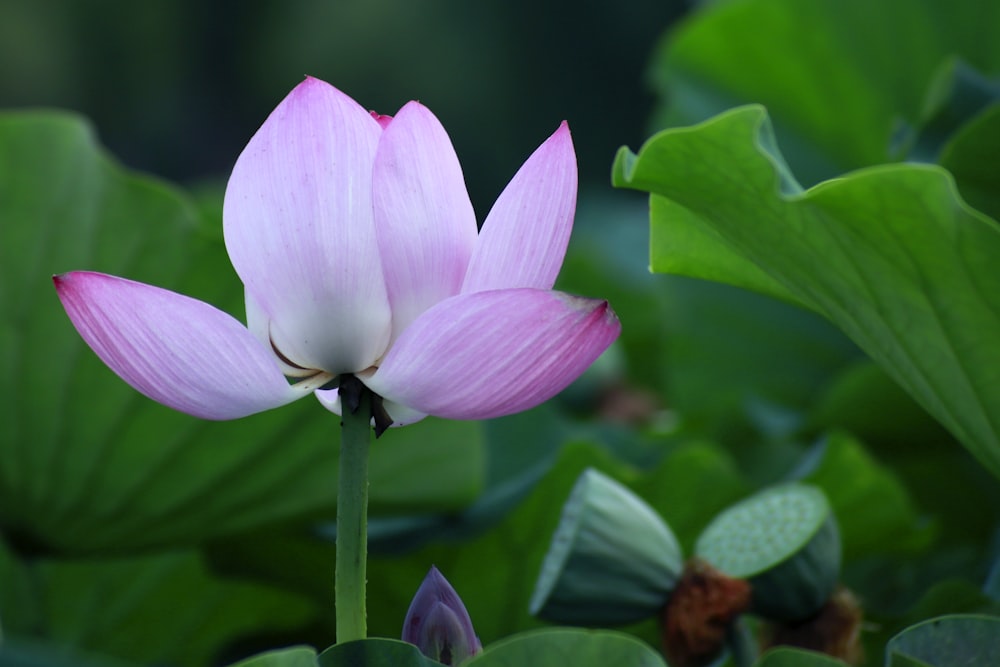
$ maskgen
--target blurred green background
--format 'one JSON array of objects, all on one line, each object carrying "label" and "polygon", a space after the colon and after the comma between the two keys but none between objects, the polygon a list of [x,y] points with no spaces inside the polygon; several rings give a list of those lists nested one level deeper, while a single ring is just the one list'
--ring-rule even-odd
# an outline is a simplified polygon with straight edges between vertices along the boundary
[{"label": "blurred green background", "polygon": [[76,110],[93,119],[102,140],[126,165],[181,182],[225,176],[242,147],[282,97],[307,74],[329,81],[370,109],[391,114],[409,99],[419,99],[439,116],[455,143],[480,220],[522,160],[566,118],[574,132],[582,178],[589,186],[607,188],[610,160],[621,143],[639,144],[645,136],[654,97],[640,78],[657,36],[687,8],[681,0],[636,0],[623,3],[513,0],[501,2],[374,0],[220,0],[76,1],[68,0],[1,0],[0,5],[0,107],[51,106]]},{"label": "blurred green background", "polygon": [[[397,637],[410,597],[433,562],[462,594],[485,644],[541,623],[527,614],[527,602],[562,503],[580,471],[592,465],[628,483],[669,521],[687,553],[713,514],[760,486],[792,477],[822,486],[839,518],[844,538],[844,582],[861,595],[870,619],[862,638],[875,665],[887,638],[906,624],[941,612],[1000,610],[1000,490],[994,477],[833,325],[812,311],[717,283],[650,273],[648,198],[611,188],[608,175],[618,146],[637,148],[659,127],[693,124],[736,104],[763,102],[792,171],[804,186],[852,170],[905,158],[931,160],[968,116],[927,94],[955,55],[987,78],[1000,72],[999,5],[991,0],[739,0],[708,2],[547,3],[430,1],[224,2],[0,0],[0,108],[65,108],[87,116],[112,159],[183,187],[137,177],[104,159],[75,118],[5,114],[0,132],[0,440],[0,616],[6,636],[80,648],[144,664],[214,666],[275,645],[333,642],[331,530],[336,478],[336,421],[310,400],[233,423],[206,423],[152,404],[117,379],[84,347],[59,307],[48,277],[54,272],[90,267],[202,297],[242,319],[242,293],[224,252],[219,229],[222,186],[239,151],[282,97],[308,73],[336,85],[366,106],[388,114],[413,97],[435,111],[454,140],[480,220],[525,157],[565,119],[571,124],[581,170],[580,204],[559,288],[609,299],[624,324],[620,343],[563,396],[528,413],[482,423],[426,422],[387,433],[373,449],[370,624],[373,634]],[[893,152],[893,131],[926,152],[923,156]],[[657,630],[648,622],[630,630],[657,645]],[[962,84],[989,100],[989,85],[973,77]],[[999,201],[986,186],[983,210]]]}]

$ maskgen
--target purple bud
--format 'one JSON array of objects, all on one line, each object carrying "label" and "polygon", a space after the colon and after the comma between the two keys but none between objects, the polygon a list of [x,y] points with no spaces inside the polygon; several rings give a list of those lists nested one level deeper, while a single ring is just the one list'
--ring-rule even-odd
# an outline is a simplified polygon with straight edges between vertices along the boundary
[{"label": "purple bud", "polygon": [[447,665],[456,665],[481,651],[482,646],[474,631],[471,620],[464,605],[454,589],[433,565],[413,599],[405,618],[402,639],[417,646],[424,655]]}]

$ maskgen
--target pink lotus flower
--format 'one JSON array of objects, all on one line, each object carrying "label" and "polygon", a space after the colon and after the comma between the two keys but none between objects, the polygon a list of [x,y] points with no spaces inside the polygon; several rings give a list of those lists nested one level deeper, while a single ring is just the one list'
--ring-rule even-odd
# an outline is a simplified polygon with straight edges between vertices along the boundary
[{"label": "pink lotus flower", "polygon": [[407,103],[394,118],[370,114],[349,97],[319,79],[307,78],[275,109],[238,158],[227,187],[224,204],[224,237],[229,256],[245,287],[247,327],[209,304],[163,289],[104,274],[76,270],[53,278],[63,306],[82,337],[110,368],[141,393],[172,408],[206,419],[233,419],[283,405],[314,391],[325,406],[339,413],[338,391],[321,389],[340,374],[353,373],[381,398],[395,425],[410,423],[428,414],[457,419],[483,419],[519,412],[549,399],[581,374],[617,336],[621,327],[607,303],[552,291],[571,231],[577,184],[575,154],[565,122],[535,151],[502,192],[479,233],[459,164],[446,132],[432,113],[417,102]]}]

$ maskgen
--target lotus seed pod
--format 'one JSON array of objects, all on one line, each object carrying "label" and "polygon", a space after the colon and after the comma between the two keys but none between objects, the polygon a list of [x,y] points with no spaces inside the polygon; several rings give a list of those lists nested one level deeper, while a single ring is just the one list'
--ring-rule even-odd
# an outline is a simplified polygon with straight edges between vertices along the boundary
[{"label": "lotus seed pod", "polygon": [[594,469],[588,469],[578,479],[563,509],[560,521],[543,564],[530,605],[531,613],[552,622],[586,626],[603,626],[627,624],[656,615],[665,604],[683,568],[683,560],[678,542],[662,518],[644,501],[623,485]]},{"label": "lotus seed pod", "polygon": [[771,487],[725,510],[714,519],[697,540],[695,554],[730,576],[748,579],[752,587],[751,611],[765,618],[782,621],[795,621],[815,615],[828,600],[840,577],[841,548],[837,524],[825,495],[816,487],[799,483],[790,483]]}]

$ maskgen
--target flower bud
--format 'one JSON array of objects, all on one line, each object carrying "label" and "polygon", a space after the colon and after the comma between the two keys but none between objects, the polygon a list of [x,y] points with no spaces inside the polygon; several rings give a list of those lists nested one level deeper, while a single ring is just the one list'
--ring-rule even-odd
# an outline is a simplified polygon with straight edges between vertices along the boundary
[{"label": "flower bud", "polygon": [[454,589],[433,565],[413,598],[405,619],[402,639],[417,646],[423,655],[447,665],[456,665],[481,651],[482,646],[474,631],[471,620],[463,603]]}]

